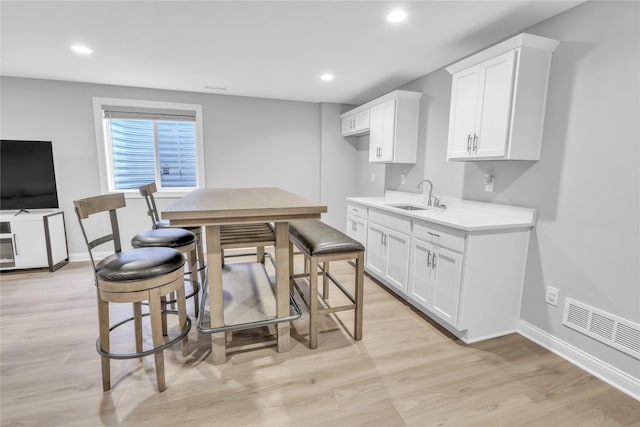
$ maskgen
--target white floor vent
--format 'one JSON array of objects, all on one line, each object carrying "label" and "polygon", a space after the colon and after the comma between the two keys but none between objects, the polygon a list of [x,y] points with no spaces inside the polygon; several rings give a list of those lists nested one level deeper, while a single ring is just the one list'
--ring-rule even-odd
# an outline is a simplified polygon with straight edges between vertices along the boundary
[{"label": "white floor vent", "polygon": [[640,325],[566,297],[566,303],[564,309],[563,324],[582,333],[634,357],[640,360]]}]

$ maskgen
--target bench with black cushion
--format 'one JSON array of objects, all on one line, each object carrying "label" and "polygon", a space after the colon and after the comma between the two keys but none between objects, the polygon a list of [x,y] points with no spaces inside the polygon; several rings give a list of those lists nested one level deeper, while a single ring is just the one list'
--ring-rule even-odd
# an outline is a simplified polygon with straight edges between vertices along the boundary
[{"label": "bench with black cushion", "polygon": [[[289,222],[290,258],[290,277],[294,285],[296,278],[308,277],[310,293],[305,301],[309,308],[310,315],[309,328],[309,342],[310,348],[317,348],[317,325],[318,315],[350,310],[355,310],[354,330],[353,335],[355,340],[362,340],[363,306],[364,254],[365,248],[361,243],[353,239],[336,229],[320,221],[312,220],[304,220]],[[329,267],[330,261],[353,260],[355,264],[355,296],[346,290],[330,272]],[[329,292],[329,283],[333,283],[351,302],[350,304],[331,307],[328,302]],[[293,265],[293,245],[295,245],[305,257],[305,273],[299,274],[294,274]],[[322,299],[324,303],[324,308],[318,308],[318,275],[322,275],[323,281]]]}]

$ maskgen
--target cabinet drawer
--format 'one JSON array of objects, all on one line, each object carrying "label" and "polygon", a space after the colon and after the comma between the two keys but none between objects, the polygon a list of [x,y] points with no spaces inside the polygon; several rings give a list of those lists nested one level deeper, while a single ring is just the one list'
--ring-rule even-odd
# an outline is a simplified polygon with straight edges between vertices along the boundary
[{"label": "cabinet drawer", "polygon": [[370,209],[369,216],[369,221],[374,222],[387,228],[409,235],[411,234],[411,223],[409,219],[398,216],[391,214],[384,213],[378,210]]},{"label": "cabinet drawer", "polygon": [[465,243],[466,233],[462,231],[430,223],[424,222],[414,221],[412,237],[415,237],[453,250],[459,252],[463,253],[465,249]]},{"label": "cabinet drawer", "polygon": [[352,215],[359,218],[367,219],[368,215],[367,208],[359,205],[348,204],[347,207],[347,213],[348,215]]}]

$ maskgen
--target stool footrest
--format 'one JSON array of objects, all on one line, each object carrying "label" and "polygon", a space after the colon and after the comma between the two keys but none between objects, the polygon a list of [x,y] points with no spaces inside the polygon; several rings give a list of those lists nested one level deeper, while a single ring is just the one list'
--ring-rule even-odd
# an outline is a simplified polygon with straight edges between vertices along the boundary
[{"label": "stool footrest", "polygon": [[[101,355],[113,359],[130,359],[143,357],[161,352],[165,349],[177,343],[190,333],[192,323],[190,317],[186,315],[186,327],[174,338],[160,346],[142,352],[126,353],[113,353],[102,350],[99,336],[96,341],[96,350]],[[123,325],[134,320],[135,318],[131,317],[115,324],[109,328],[110,332]],[[163,310],[163,313],[167,314],[178,315],[178,311],[168,310]],[[144,313],[141,317],[147,317],[150,313]]]}]

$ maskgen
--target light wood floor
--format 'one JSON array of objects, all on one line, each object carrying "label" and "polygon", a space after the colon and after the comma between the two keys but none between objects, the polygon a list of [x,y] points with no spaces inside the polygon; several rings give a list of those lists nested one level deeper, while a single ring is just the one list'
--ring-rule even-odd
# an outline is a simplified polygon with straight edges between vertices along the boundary
[{"label": "light wood floor", "polygon": [[[640,426],[640,403],[524,338],[516,334],[468,346],[461,343],[390,294],[369,278],[365,279],[364,339],[356,344],[330,316],[323,319],[317,351],[307,348],[306,316],[293,323],[291,352],[278,354],[272,346],[248,346],[248,341],[272,338],[266,328],[234,334],[230,346],[233,351],[225,365],[214,366],[210,363],[209,336],[199,336],[194,327],[190,335],[191,353],[183,359],[178,346],[165,351],[168,390],[159,394],[156,389],[153,359],[112,361],[112,391],[102,393],[99,358],[94,348],[97,329],[95,294],[89,263],[72,263],[53,273],[42,270],[0,275],[1,331],[1,426],[320,426],[580,426]],[[115,338],[115,344],[131,350],[129,337]],[[346,263],[333,271],[341,276],[352,271]],[[112,311],[114,317],[123,318],[130,313],[121,307]],[[343,320],[351,331],[350,313],[343,313]]]}]

